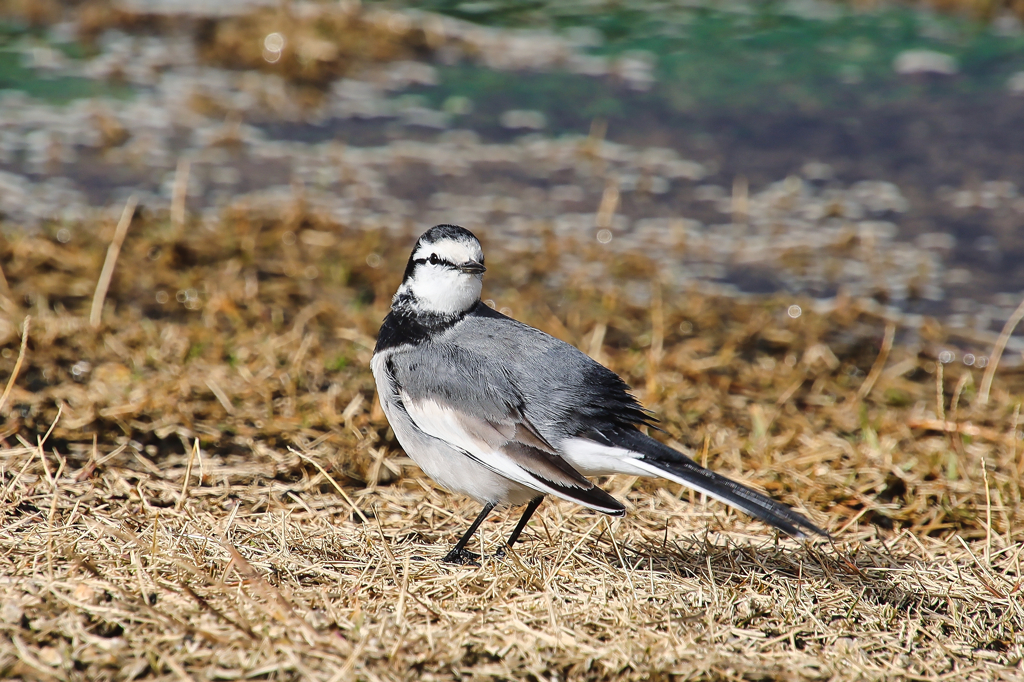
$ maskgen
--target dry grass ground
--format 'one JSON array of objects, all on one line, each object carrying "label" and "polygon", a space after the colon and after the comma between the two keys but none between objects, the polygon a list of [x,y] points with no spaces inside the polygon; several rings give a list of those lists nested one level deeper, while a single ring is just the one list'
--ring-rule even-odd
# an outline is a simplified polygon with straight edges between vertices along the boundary
[{"label": "dry grass ground", "polygon": [[[930,323],[914,334],[897,328],[891,350],[885,323],[852,300],[827,313],[786,314],[793,300],[739,300],[653,290],[646,300],[622,295],[626,283],[652,280],[645,261],[618,257],[596,242],[544,243],[527,255],[504,249],[501,234],[481,233],[489,258],[485,294],[518,317],[579,345],[621,373],[662,420],[663,438],[692,448],[696,458],[796,506],[835,535],[835,543],[800,544],[677,486],[617,477],[601,482],[629,506],[626,519],[612,521],[556,501],[542,506],[513,556],[468,569],[438,562],[478,510],[473,503],[438,490],[403,456],[376,405],[368,365],[373,340],[415,235],[347,229],[306,213],[299,198],[279,216],[259,216],[239,206],[214,230],[140,214],[125,239],[96,328],[87,319],[114,222],[65,242],[45,235],[17,237],[1,244],[0,379],[15,373],[25,315],[32,315],[25,353],[0,413],[0,676],[9,679],[819,679],[1021,679],[1024,644],[1021,372],[1001,369],[985,402],[980,369],[935,362],[945,331]],[[570,253],[585,263],[602,263],[616,275],[612,285],[575,273],[555,289],[544,284]],[[495,515],[478,536],[483,552],[493,551],[514,522],[514,515]]]}]

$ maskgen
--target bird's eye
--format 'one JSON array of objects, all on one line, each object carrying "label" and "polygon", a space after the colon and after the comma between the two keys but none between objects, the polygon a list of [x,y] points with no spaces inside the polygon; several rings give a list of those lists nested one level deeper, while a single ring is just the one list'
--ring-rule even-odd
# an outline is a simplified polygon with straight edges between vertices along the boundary
[{"label": "bird's eye", "polygon": [[429,258],[429,263],[433,265],[437,265],[441,262],[439,258],[436,254],[432,254]]}]

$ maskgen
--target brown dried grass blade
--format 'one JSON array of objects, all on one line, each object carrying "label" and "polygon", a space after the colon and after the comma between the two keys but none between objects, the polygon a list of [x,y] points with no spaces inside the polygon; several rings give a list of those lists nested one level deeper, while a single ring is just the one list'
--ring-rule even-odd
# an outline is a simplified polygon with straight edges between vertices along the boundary
[{"label": "brown dried grass blade", "polygon": [[187,158],[183,157],[179,159],[174,178],[172,194],[171,211],[171,221],[174,226],[179,227],[184,226],[185,218],[187,191],[190,172],[190,162]]},{"label": "brown dried grass blade", "polygon": [[31,317],[26,315],[23,324],[22,338],[18,357],[14,368],[3,393],[0,397],[0,413],[13,388],[14,384],[22,366],[25,356],[27,342],[29,333]]},{"label": "brown dried grass blade", "polygon": [[982,380],[978,396],[979,404],[983,406],[987,405],[993,379],[1003,353],[1010,337],[1016,327],[1024,317],[1024,299],[1005,324],[994,346],[985,372]]},{"label": "brown dried grass blade", "polygon": [[98,328],[101,322],[103,305],[105,300],[121,248],[134,214],[138,201],[137,196],[133,194],[128,199],[117,226],[106,256],[95,290],[90,311],[89,323],[92,328]]},{"label": "brown dried grass blade", "polygon": [[184,478],[180,495],[175,507],[176,512],[181,510],[187,498],[189,484],[195,459],[199,453],[199,442],[197,438],[194,443],[187,462]]},{"label": "brown dried grass blade", "polygon": [[355,504],[340,485],[336,482],[320,464],[306,454],[289,447],[289,450],[314,466],[327,479],[364,523],[369,523],[368,519],[362,511]]},{"label": "brown dried grass blade", "polygon": [[896,328],[894,323],[888,322],[885,329],[883,341],[879,353],[868,374],[858,391],[856,397],[858,401],[863,400],[869,396],[884,368],[893,344]]}]

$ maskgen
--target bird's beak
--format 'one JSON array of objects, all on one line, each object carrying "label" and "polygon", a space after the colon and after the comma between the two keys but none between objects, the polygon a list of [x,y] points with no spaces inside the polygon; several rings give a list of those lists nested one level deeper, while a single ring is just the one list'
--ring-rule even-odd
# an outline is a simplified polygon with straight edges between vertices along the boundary
[{"label": "bird's beak", "polygon": [[471,260],[459,265],[458,268],[461,272],[469,274],[483,274],[486,270],[483,264],[473,260]]}]

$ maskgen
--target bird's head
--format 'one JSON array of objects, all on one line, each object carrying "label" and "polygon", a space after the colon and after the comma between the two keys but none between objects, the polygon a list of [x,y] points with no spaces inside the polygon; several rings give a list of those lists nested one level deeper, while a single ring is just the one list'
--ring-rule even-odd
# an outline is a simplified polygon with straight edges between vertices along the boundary
[{"label": "bird's head", "polygon": [[456,225],[437,225],[421,235],[412,252],[402,282],[393,300],[393,306],[409,306],[413,311],[442,315],[457,315],[465,312],[479,301],[482,285],[482,275],[485,270],[481,244],[472,232]]}]

